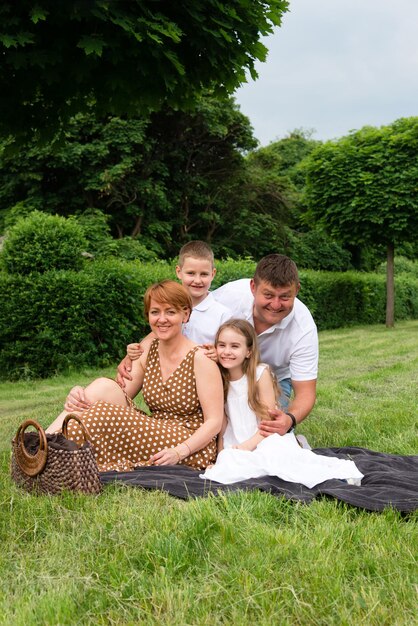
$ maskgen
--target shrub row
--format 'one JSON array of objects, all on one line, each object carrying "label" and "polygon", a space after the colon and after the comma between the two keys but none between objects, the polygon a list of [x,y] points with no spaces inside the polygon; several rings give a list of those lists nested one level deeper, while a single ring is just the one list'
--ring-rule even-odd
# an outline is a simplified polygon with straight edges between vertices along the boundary
[{"label": "shrub row", "polygon": [[[147,332],[147,326],[143,317],[142,300],[145,290],[151,283],[162,279],[175,277],[173,264],[161,262],[142,264],[117,260],[107,260],[86,265],[82,271],[58,270],[25,276],[0,274],[0,291],[2,295],[0,302],[0,373],[1,378],[43,377],[72,367],[103,366],[116,361],[124,354],[126,344],[136,340]],[[320,330],[356,324],[383,323],[385,319],[385,277],[377,274],[341,273],[302,271],[301,276],[301,298],[311,310]],[[401,275],[396,278],[396,319],[418,318],[418,281]],[[228,281],[252,275],[256,264],[251,260],[231,261],[217,263],[218,271],[213,288]]]},{"label": "shrub row", "polygon": [[[386,277],[378,274],[353,272],[336,273],[305,270],[301,274],[301,289],[299,297],[309,308],[320,330],[330,329],[354,325],[384,323],[386,316]],[[395,280],[395,320],[418,318],[418,280],[412,279],[406,275],[399,275]]]},{"label": "shrub row", "polygon": [[140,267],[120,261],[104,261],[91,264],[80,272],[59,270],[25,276],[0,274],[0,291],[2,295],[0,307],[0,370],[2,378],[16,379],[24,377],[44,377],[72,367],[91,366],[102,366],[113,362],[124,353],[126,344],[141,337],[147,327],[143,317],[143,295],[148,285],[167,276],[167,265],[158,263]]}]

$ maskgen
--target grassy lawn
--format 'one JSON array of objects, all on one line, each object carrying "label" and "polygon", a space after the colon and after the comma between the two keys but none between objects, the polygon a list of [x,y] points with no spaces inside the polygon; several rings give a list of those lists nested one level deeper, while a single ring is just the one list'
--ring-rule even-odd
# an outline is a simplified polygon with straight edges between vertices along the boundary
[{"label": "grassy lawn", "polygon": [[[57,497],[35,497],[19,491],[9,480],[10,441],[19,423],[27,417],[37,418],[45,427],[59,411],[69,386],[88,381],[100,372],[87,371],[40,381],[0,384],[0,498],[1,549],[0,554],[0,625],[116,624],[212,625],[216,624],[417,625],[417,514],[404,516],[390,509],[381,514],[365,512],[324,497],[308,505],[296,504],[261,493],[241,493],[183,502],[159,492],[147,492],[122,486],[111,486],[99,497],[64,495]],[[317,405],[301,429],[314,447],[357,445],[397,454],[417,454],[418,356],[418,321],[398,323],[394,330],[376,326],[322,332],[320,336],[321,354]]]}]

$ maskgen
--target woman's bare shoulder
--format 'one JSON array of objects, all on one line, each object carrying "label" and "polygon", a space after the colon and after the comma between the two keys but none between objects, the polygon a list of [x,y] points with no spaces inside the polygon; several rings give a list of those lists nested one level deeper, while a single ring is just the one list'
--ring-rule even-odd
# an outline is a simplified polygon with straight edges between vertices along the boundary
[{"label": "woman's bare shoulder", "polygon": [[141,346],[143,347],[144,351],[148,351],[153,342],[156,340],[156,337],[151,333],[145,337],[141,342]]},{"label": "woman's bare shoulder", "polygon": [[195,353],[194,361],[196,366],[204,369],[209,371],[210,370],[214,371],[219,369],[216,363],[209,357],[205,354],[205,350],[199,347],[199,348]]}]

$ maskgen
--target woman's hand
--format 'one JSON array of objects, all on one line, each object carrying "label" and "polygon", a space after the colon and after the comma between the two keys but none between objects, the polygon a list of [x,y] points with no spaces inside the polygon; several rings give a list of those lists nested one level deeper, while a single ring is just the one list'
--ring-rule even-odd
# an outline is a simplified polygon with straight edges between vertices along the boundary
[{"label": "woman's hand", "polygon": [[83,411],[91,407],[91,403],[86,399],[84,388],[80,386],[74,386],[70,391],[66,399],[64,406],[65,410],[69,412],[78,412]]},{"label": "woman's hand", "polygon": [[150,457],[150,462],[154,465],[176,465],[181,459],[179,452],[174,448],[164,448],[164,449]]}]

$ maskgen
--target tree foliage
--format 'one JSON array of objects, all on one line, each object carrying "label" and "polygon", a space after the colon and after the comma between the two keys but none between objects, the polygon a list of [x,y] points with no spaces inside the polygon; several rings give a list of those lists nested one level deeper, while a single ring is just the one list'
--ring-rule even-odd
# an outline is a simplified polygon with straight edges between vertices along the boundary
[{"label": "tree foliage", "polygon": [[[280,175],[276,155],[265,157],[262,149],[253,153],[257,144],[247,117],[240,112],[232,99],[221,102],[208,96],[197,99],[194,112],[183,112],[166,109],[146,117],[127,119],[112,117],[97,119],[93,112],[77,115],[70,122],[63,141],[39,146],[35,140],[27,142],[19,154],[4,153],[0,158],[0,219],[5,227],[12,225],[19,216],[26,215],[36,209],[65,216],[76,215],[88,228],[89,252],[102,254],[107,248],[102,241],[111,233],[115,238],[132,237],[145,249],[165,258],[175,256],[183,243],[191,239],[202,239],[211,243],[218,255],[261,256],[283,246],[284,228],[289,220],[289,179]],[[130,253],[135,252],[130,244]]]},{"label": "tree foliage", "polygon": [[321,228],[314,228],[306,232],[299,232],[289,229],[287,234],[286,251],[300,268],[338,272],[353,269],[351,262],[351,257],[350,253],[328,235]]},{"label": "tree foliage", "polygon": [[244,256],[249,255],[255,259],[275,251],[283,251],[286,235],[286,227],[291,219],[290,212],[292,204],[292,190],[290,180],[281,174],[280,161],[274,153],[270,153],[266,148],[261,148],[248,154],[241,174],[230,186],[226,196],[225,225],[217,234],[217,243],[225,256],[227,254]]},{"label": "tree foliage", "polygon": [[280,165],[280,171],[282,175],[289,177],[298,193],[302,192],[305,184],[305,173],[303,165],[305,159],[321,142],[312,138],[314,131],[302,128],[297,128],[290,132],[283,138],[273,142],[263,149],[266,152],[271,152],[275,154]]},{"label": "tree foliage", "polygon": [[229,205],[230,194],[241,174],[245,162],[244,153],[257,145],[249,120],[239,110],[231,98],[227,103],[211,98],[200,98],[193,113],[176,112],[172,111],[159,113],[152,116],[152,135],[160,151],[160,158],[166,173],[165,182],[170,208],[168,215],[170,223],[162,223],[160,236],[164,236],[167,254],[172,256],[177,255],[179,244],[191,239],[202,239],[213,244],[220,231],[229,226],[228,222],[230,218]]},{"label": "tree foliage", "polygon": [[[304,163],[306,158],[321,142],[312,139],[312,131],[297,128],[285,137],[249,153],[247,158],[248,172],[248,184],[242,183],[236,193],[235,200],[243,207],[241,214],[246,210],[253,214],[251,231],[254,250],[256,245],[258,252],[255,258],[273,251],[281,251],[291,256],[301,268],[331,270],[343,270],[352,269],[349,252],[322,230],[318,228],[310,229],[302,222],[300,217],[303,212],[303,192],[305,181]],[[254,254],[248,250],[248,226],[241,220],[235,224],[235,229],[241,231],[241,244],[239,254]],[[233,238],[234,245],[237,245],[237,238]]]},{"label": "tree foliage", "polygon": [[387,325],[393,325],[393,258],[395,246],[401,242],[415,240],[418,227],[418,200],[417,191],[418,169],[418,117],[399,119],[391,125],[379,128],[366,127],[339,140],[325,143],[312,153],[307,168],[307,187],[308,219],[317,223],[340,240],[347,244],[367,246],[385,245],[388,253],[388,298]]},{"label": "tree foliage", "polygon": [[255,61],[265,60],[267,51],[259,37],[271,33],[288,7],[287,0],[237,0],[231,3],[217,0],[188,0],[180,2],[156,2],[152,0],[74,0],[70,2],[50,0],[9,2],[1,2],[0,11],[1,30],[0,37],[1,61],[0,70],[0,133],[17,136],[23,133],[28,136],[37,131],[53,133],[74,114],[86,110],[87,103],[95,108],[98,115],[134,115],[160,109],[164,105],[176,108],[186,108],[194,103],[196,96],[209,89],[224,97],[245,81],[246,70],[256,78]]}]

